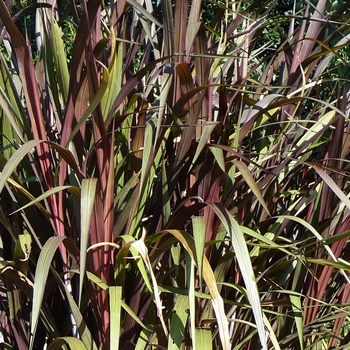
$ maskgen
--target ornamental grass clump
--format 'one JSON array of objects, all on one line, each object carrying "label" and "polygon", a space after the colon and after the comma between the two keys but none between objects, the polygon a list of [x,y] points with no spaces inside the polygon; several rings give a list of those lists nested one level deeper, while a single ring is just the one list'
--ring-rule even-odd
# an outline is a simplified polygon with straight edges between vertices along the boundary
[{"label": "ornamental grass clump", "polygon": [[107,3],[100,1],[72,2],[39,2],[11,12],[12,2],[0,0],[0,194],[0,256],[0,342],[5,349],[198,349],[345,349],[349,341],[349,209],[349,155],[348,22],[348,3],[268,1],[118,1]]}]

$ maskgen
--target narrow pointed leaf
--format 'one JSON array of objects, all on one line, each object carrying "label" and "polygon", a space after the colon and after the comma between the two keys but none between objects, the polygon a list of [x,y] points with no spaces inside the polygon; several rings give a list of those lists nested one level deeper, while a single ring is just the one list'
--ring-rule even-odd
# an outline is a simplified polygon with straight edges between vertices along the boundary
[{"label": "narrow pointed leaf", "polygon": [[17,212],[25,209],[33,205],[38,203],[43,200],[54,194],[65,190],[69,190],[72,189],[72,186],[59,186],[45,192],[41,195],[31,201],[27,204],[18,209],[11,214],[13,214]]},{"label": "narrow pointed leaf", "polygon": [[69,73],[66,59],[64,59],[66,56],[60,30],[58,25],[52,17],[51,22],[51,30],[53,50],[53,56],[57,73],[57,77],[61,92],[63,97],[63,101],[66,103],[68,98],[69,80]]},{"label": "narrow pointed leaf", "polygon": [[86,259],[90,227],[93,208],[94,206],[96,189],[97,185],[97,179],[85,179],[82,181],[81,196],[81,217],[80,230],[81,228],[80,237],[80,268],[79,291],[79,300],[78,304],[80,307],[84,279],[85,275],[86,265]]},{"label": "narrow pointed leaf", "polygon": [[210,350],[213,348],[212,345],[212,333],[210,328],[196,328],[195,331],[196,336],[195,339],[195,344],[192,346],[196,349],[203,349]]},{"label": "narrow pointed leaf", "polygon": [[61,337],[53,340],[47,348],[47,350],[58,350],[62,349],[62,346],[67,344],[71,350],[87,350],[87,349],[82,341],[76,338],[70,337]]},{"label": "narrow pointed leaf", "polygon": [[1,193],[4,187],[6,182],[15,170],[19,163],[21,162],[25,155],[27,155],[33,148],[41,143],[41,141],[37,140],[32,140],[30,141],[29,141],[23,145],[15,152],[11,158],[6,164],[1,174],[0,179],[0,193]]},{"label": "narrow pointed leaf", "polygon": [[201,285],[203,269],[203,258],[204,254],[205,238],[206,233],[205,224],[205,218],[203,217],[193,217],[192,220],[193,234],[195,246],[195,250],[198,268],[199,277],[200,279],[200,285]]},{"label": "narrow pointed leaf", "polygon": [[240,172],[242,176],[250,188],[268,214],[270,215],[268,208],[259,188],[247,166],[244,162],[240,161],[236,161],[235,164]]},{"label": "narrow pointed leaf", "polygon": [[250,256],[243,233],[238,224],[227,210],[222,205],[207,203],[214,211],[229,234],[230,236],[232,245],[236,255],[237,259],[247,290],[250,303],[251,304],[262,348],[267,350],[267,335],[265,329],[261,304],[259,294],[251,261]]},{"label": "narrow pointed leaf", "polygon": [[154,23],[160,27],[162,27],[162,26],[159,22],[153,15],[148,12],[147,11],[144,7],[139,4],[139,2],[132,0],[125,0],[129,3],[134,7],[139,14],[141,16],[142,16],[150,21]]},{"label": "narrow pointed leaf", "polygon": [[174,307],[174,311],[171,319],[170,328],[170,332],[168,342],[168,350],[179,350],[182,346],[183,341],[185,334],[185,328],[188,316],[187,309],[188,311],[188,297],[179,295],[177,299]]},{"label": "narrow pointed leaf", "polygon": [[303,319],[301,301],[299,296],[293,295],[288,296],[290,297],[291,302],[294,316],[297,329],[300,347],[300,349],[304,350],[304,342],[303,337],[304,339],[303,330]]},{"label": "narrow pointed leaf", "polygon": [[110,317],[110,343],[111,349],[119,349],[119,341],[121,330],[121,305],[122,291],[122,287],[118,286],[112,286],[108,288],[109,293],[109,297]]},{"label": "narrow pointed leaf", "polygon": [[196,152],[193,158],[192,163],[192,167],[200,155],[201,154],[202,154],[203,149],[206,144],[209,140],[210,142],[210,136],[216,126],[216,123],[208,123],[201,125],[202,131],[201,135]]},{"label": "narrow pointed leaf", "polygon": [[43,247],[40,254],[37,264],[34,283],[33,298],[33,305],[31,319],[31,328],[30,349],[33,349],[35,337],[36,332],[39,319],[40,311],[43,299],[44,292],[49,271],[52,260],[57,249],[62,242],[66,237],[50,237]]},{"label": "narrow pointed leaf", "polygon": [[[208,261],[204,255],[203,260],[203,278],[206,283],[210,293],[212,300],[212,304],[215,314],[218,326],[219,333],[222,346],[224,350],[229,350],[231,347],[230,343],[230,339],[228,331],[228,321],[225,312],[224,307],[223,300],[218,290],[214,274]],[[166,230],[165,232],[172,234],[180,242],[190,255],[195,262],[195,251],[194,242],[192,238],[185,232],[176,230]]]},{"label": "narrow pointed leaf", "polygon": [[327,185],[346,206],[349,210],[350,208],[350,200],[334,181],[328,174],[328,173],[323,170],[318,166],[312,166],[319,175],[324,181]]}]

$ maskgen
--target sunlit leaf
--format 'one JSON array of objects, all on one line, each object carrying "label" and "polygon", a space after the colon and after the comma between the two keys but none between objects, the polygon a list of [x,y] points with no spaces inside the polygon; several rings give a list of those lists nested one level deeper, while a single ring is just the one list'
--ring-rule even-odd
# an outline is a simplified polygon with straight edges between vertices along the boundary
[{"label": "sunlit leaf", "polygon": [[[224,309],[223,301],[218,291],[214,275],[208,261],[204,255],[203,262],[203,278],[206,283],[212,298],[212,303],[218,324],[220,337],[222,345],[224,349],[230,349],[230,344],[228,330],[228,323],[226,315]],[[175,230],[167,230],[167,232],[171,234],[178,239],[193,259],[195,260],[195,252],[194,243],[191,237],[186,233]]]},{"label": "sunlit leaf", "polygon": [[188,311],[188,297],[179,295],[174,307],[174,312],[171,319],[168,345],[168,349],[174,350],[175,349],[180,349],[182,345],[181,345],[183,341],[186,323],[188,316],[187,309]]},{"label": "sunlit leaf", "polygon": [[196,341],[194,345],[193,343],[193,348],[196,349],[202,349],[204,348],[209,350],[212,349],[212,343],[211,339],[212,337],[212,333],[210,329],[208,328],[197,328],[195,329],[196,337]]},{"label": "sunlit leaf", "polygon": [[250,257],[243,234],[238,224],[226,209],[220,206],[208,204],[214,211],[217,215],[230,236],[231,242],[234,249],[247,290],[250,303],[251,303],[261,343],[263,349],[266,349],[266,338],[267,336],[263,320],[263,315],[257,286],[254,274],[254,271],[252,267]]},{"label": "sunlit leaf", "polygon": [[303,330],[302,311],[301,301],[299,297],[298,296],[290,295],[291,302],[294,315],[298,332],[299,341],[301,350],[302,349],[304,349]]},{"label": "sunlit leaf", "polygon": [[198,265],[198,269],[200,280],[201,285],[201,281],[203,269],[203,261],[205,241],[205,222],[204,217],[192,217],[193,234],[195,246],[196,260]]},{"label": "sunlit leaf", "polygon": [[30,349],[33,349],[37,327],[39,319],[39,315],[43,300],[44,293],[49,270],[54,255],[57,249],[64,239],[64,237],[50,237],[43,247],[40,254],[37,264],[35,278],[34,282],[33,301],[33,305],[31,321],[31,328]]},{"label": "sunlit leaf", "polygon": [[70,337],[61,337],[53,340],[47,348],[47,350],[59,350],[63,347],[62,346],[66,344],[69,345],[70,349],[73,350],[86,350],[84,343],[80,340],[76,338]]},{"label": "sunlit leaf", "polygon": [[122,287],[118,286],[113,287],[109,287],[108,292],[109,290],[109,294],[110,316],[110,341],[111,347],[115,349],[119,349],[119,341],[121,330],[121,303],[122,291]]},{"label": "sunlit leaf", "polygon": [[235,164],[242,175],[242,176],[247,183],[249,187],[257,198],[268,214],[269,214],[269,211],[259,188],[251,174],[251,173],[246,165],[246,164],[241,161],[236,161]]},{"label": "sunlit leaf", "polygon": [[80,227],[81,231],[80,240],[80,269],[79,292],[79,300],[78,304],[80,306],[83,287],[83,282],[85,274],[86,264],[86,259],[88,243],[92,213],[95,200],[95,195],[97,184],[97,179],[86,179],[82,181],[81,196],[81,220]]}]

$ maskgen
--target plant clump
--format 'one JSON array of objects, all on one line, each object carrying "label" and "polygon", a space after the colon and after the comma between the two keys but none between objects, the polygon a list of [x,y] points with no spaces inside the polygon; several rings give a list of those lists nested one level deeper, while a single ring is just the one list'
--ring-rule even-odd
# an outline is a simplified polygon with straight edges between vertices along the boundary
[{"label": "plant clump", "polygon": [[349,52],[348,2],[307,1],[147,1],[75,1],[65,2],[12,3],[0,0],[0,345],[7,349],[200,349],[346,349],[349,339],[349,180],[349,93],[347,77]]}]

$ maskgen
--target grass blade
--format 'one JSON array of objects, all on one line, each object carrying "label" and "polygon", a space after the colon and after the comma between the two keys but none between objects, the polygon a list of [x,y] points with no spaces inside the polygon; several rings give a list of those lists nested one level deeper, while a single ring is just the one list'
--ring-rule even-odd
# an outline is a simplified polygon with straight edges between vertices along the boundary
[{"label": "grass blade", "polygon": [[81,196],[81,221],[80,226],[81,230],[80,243],[80,268],[79,291],[79,300],[78,304],[80,307],[84,278],[85,276],[87,251],[89,236],[91,220],[95,199],[95,196],[97,184],[97,179],[85,179],[82,181]]},{"label": "grass blade", "polygon": [[238,224],[226,208],[218,204],[215,204],[207,203],[214,211],[229,234],[233,248],[236,254],[237,259],[246,287],[250,304],[251,304],[257,327],[262,348],[267,350],[266,333],[263,319],[262,306],[261,308],[260,298],[256,282],[253,268],[251,262],[249,253],[243,233]]},{"label": "grass blade", "polygon": [[203,349],[210,350],[213,348],[212,345],[212,333],[210,329],[208,328],[196,328],[195,330],[196,336],[195,345],[194,345],[196,349]]},{"label": "grass blade", "polygon": [[52,18],[51,23],[51,30],[53,49],[53,56],[57,74],[58,83],[63,97],[64,105],[66,105],[68,97],[69,81],[69,72],[67,62],[64,58],[66,56],[60,30],[56,22]]},{"label": "grass blade", "polygon": [[35,337],[35,335],[37,328],[41,306],[42,304],[46,282],[51,264],[51,262],[57,249],[62,242],[66,238],[62,237],[50,237],[43,247],[38,260],[37,265],[35,276],[34,284],[33,297],[33,304],[31,320],[31,334],[29,350],[33,349]]},{"label": "grass blade", "polygon": [[43,141],[35,140],[31,140],[26,143],[19,148],[13,155],[9,161],[7,161],[5,167],[4,167],[0,177],[0,193],[1,193],[8,179],[12,174],[15,170],[19,163],[21,162],[25,155],[27,155],[31,150],[42,142]]},{"label": "grass blade", "polygon": [[[59,186],[45,192],[41,195],[32,200],[27,204],[18,209],[11,214],[13,214],[20,211],[25,209],[35,204],[37,204],[41,201],[47,198],[52,195],[61,191],[67,190],[71,190],[75,193],[77,192],[77,188],[72,186]],[[39,209],[43,207],[38,205]],[[13,184],[13,181],[9,181],[9,182]],[[19,188],[19,186],[15,186],[18,188]]]},{"label": "grass blade", "polygon": [[244,162],[240,161],[236,161],[235,164],[240,172],[242,176],[250,188],[268,214],[270,215],[268,208],[264,199],[252,175],[247,166]]},{"label": "grass blade", "polygon": [[302,309],[300,297],[296,295],[289,295],[291,302],[294,316],[297,329],[298,333],[300,348],[302,350],[304,349],[304,342],[303,337],[304,339],[303,332],[303,324]]},{"label": "grass blade", "polygon": [[47,348],[47,350],[61,350],[63,345],[67,344],[71,350],[86,350],[84,343],[80,340],[76,338],[70,337],[61,337],[53,340]]},{"label": "grass blade", "polygon": [[[230,339],[228,329],[228,321],[225,312],[223,303],[223,299],[218,291],[216,282],[214,274],[208,261],[204,255],[203,260],[203,278],[206,283],[212,298],[212,304],[216,317],[221,343],[224,350],[229,350],[231,347],[230,343]],[[184,247],[190,255],[195,262],[195,251],[194,242],[192,238],[185,232],[177,230],[166,230],[165,232],[172,234]]]},{"label": "grass blade", "polygon": [[204,254],[205,238],[205,234],[206,230],[205,225],[205,218],[203,217],[193,217],[192,220],[193,234],[195,246],[196,259],[198,268],[198,272],[200,280],[200,288],[201,288],[203,268],[203,258]]},{"label": "grass blade", "polygon": [[121,329],[121,310],[122,286],[112,286],[108,288],[109,294],[110,318],[110,343],[111,349],[119,349],[119,341]]},{"label": "grass blade", "polygon": [[315,170],[318,174],[324,181],[327,185],[338,197],[345,206],[350,209],[350,201],[349,199],[334,181],[327,173],[318,166],[315,166],[311,165],[311,167],[315,169]]},{"label": "grass blade", "polygon": [[170,336],[168,340],[168,350],[181,350],[184,337],[185,328],[188,316],[187,310],[189,306],[188,303],[188,296],[178,295],[174,308],[174,311],[172,315],[170,326]]}]

